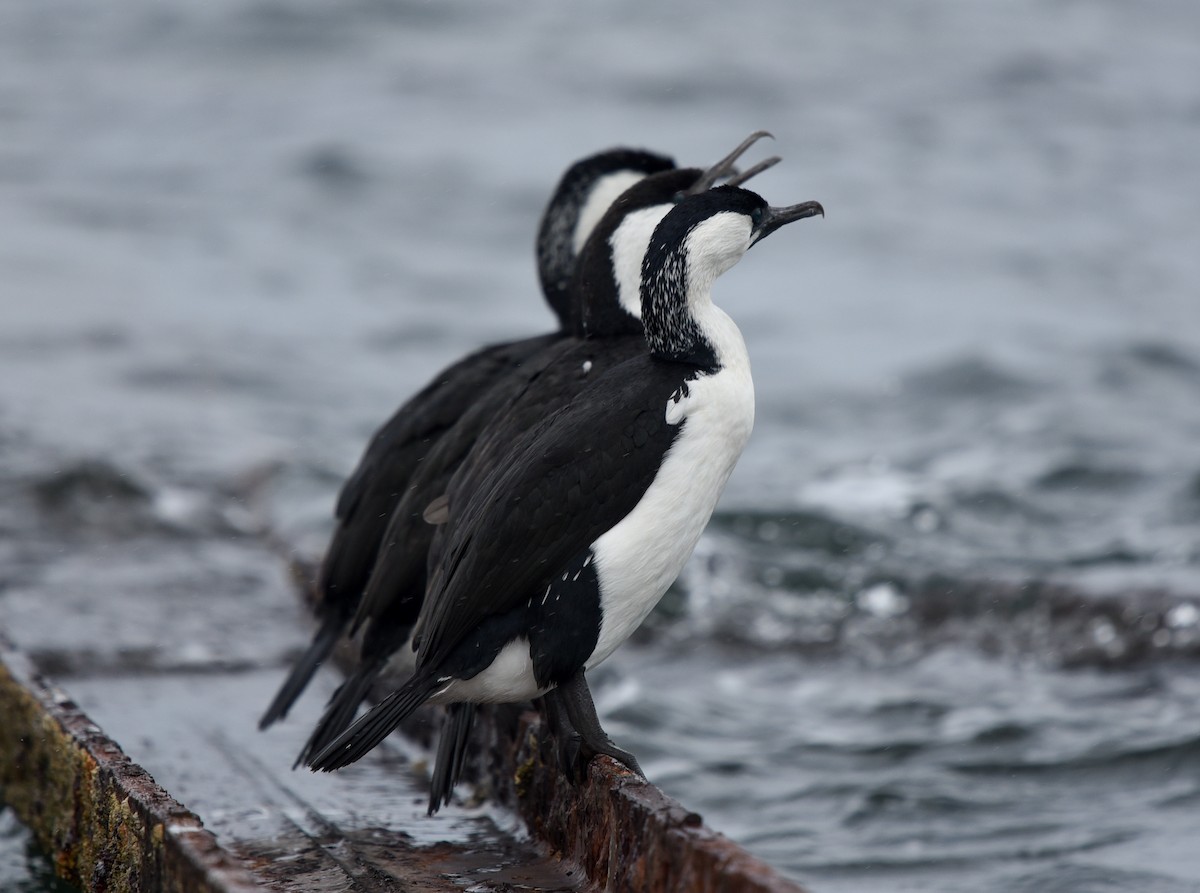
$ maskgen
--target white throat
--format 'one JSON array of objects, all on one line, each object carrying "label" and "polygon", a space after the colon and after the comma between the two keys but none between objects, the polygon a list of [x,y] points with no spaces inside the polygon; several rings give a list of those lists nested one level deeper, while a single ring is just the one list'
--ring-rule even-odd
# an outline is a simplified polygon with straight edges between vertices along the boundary
[{"label": "white throat", "polygon": [[589,237],[609,207],[629,188],[644,178],[645,174],[630,170],[621,170],[604,176],[597,180],[580,211],[572,237],[573,254],[578,255]]},{"label": "white throat", "polygon": [[687,286],[689,295],[703,296],[707,300],[714,280],[738,263],[750,246],[751,226],[748,218],[743,214],[728,211],[714,214],[696,225],[688,234],[684,244],[684,252],[688,262],[688,279]]},{"label": "white throat", "polygon": [[673,205],[661,204],[637,210],[627,215],[609,240],[612,251],[613,271],[618,291],[618,299],[623,309],[635,318],[641,319],[641,286],[642,264],[654,230]]},{"label": "white throat", "polygon": [[685,251],[688,259],[687,290],[690,314],[715,352],[718,365],[724,368],[748,367],[749,360],[742,335],[733,320],[712,301],[712,290],[717,278],[737,264],[750,246],[751,227],[746,215],[723,211],[706,219],[690,232],[685,243]]}]

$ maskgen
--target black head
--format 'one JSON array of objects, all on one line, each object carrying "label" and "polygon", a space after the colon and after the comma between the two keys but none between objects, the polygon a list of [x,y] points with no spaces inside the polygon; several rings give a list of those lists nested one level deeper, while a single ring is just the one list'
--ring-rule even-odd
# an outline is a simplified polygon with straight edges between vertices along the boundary
[{"label": "black head", "polygon": [[707,301],[713,280],[737,263],[751,246],[789,222],[825,213],[819,203],[809,202],[783,208],[772,208],[759,194],[733,186],[722,186],[683,199],[665,215],[653,234],[643,260],[641,282],[642,318],[651,352],[660,358],[687,362],[711,370],[719,365],[717,351],[694,312],[696,304]]},{"label": "black head", "polygon": [[538,274],[545,298],[558,318],[563,329],[568,331],[577,324],[570,295],[570,287],[575,271],[579,249],[588,236],[587,229],[595,225],[604,209],[628,186],[645,176],[674,168],[673,159],[646,151],[623,148],[614,148],[577,161],[564,172],[542,216],[536,243]]}]

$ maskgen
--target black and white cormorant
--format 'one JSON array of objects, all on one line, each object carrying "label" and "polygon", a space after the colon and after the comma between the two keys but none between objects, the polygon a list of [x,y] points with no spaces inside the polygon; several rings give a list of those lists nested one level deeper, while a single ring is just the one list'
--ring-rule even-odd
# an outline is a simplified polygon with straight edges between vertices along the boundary
[{"label": "black and white cormorant", "polygon": [[258,725],[264,729],[285,715],[330,652],[356,612],[397,499],[406,491],[410,477],[444,433],[496,383],[546,348],[572,335],[579,325],[571,292],[578,252],[607,208],[626,188],[647,175],[674,168],[672,159],[650,152],[621,148],[601,152],[576,162],[563,174],[541,219],[536,242],[537,269],[543,294],[560,324],[557,332],[482,348],[445,369],[400,408],[372,437],[359,463],[342,488],[335,509],[336,525],[316,580],[320,625],[306,651],[298,658]]},{"label": "black and white cormorant", "polygon": [[816,202],[774,209],[753,192],[726,185],[682,200],[656,226],[641,268],[642,317],[649,350],[594,377],[574,399],[528,430],[462,505],[451,505],[451,520],[413,638],[416,654],[416,673],[314,758],[313,768],[332,771],[357,760],[383,740],[405,716],[424,703],[520,702],[554,691],[554,703],[576,734],[576,755],[608,754],[636,770],[636,760],[610,742],[597,720],[584,673],[607,657],[647,616],[689,557],[749,436],[754,414],[753,389],[746,347],[734,322],[711,302],[711,286],[748,248],[784,224],[824,212]]},{"label": "black and white cormorant", "polygon": [[[308,761],[351,723],[360,702],[394,653],[400,650],[417,618],[426,588],[426,556],[435,532],[422,515],[433,496],[468,490],[472,479],[502,459],[509,443],[539,418],[566,402],[601,370],[645,351],[638,288],[642,258],[655,225],[682,194],[709,189],[717,179],[729,176],[738,157],[765,133],[758,131],[709,170],[681,169],[651,175],[630,187],[602,217],[579,254],[573,289],[579,338],[566,340],[540,353],[477,401],[429,452],[394,511],[352,629],[366,620],[359,665],[336,692],[296,761]],[[465,739],[472,713],[457,715],[458,729],[446,733]],[[740,183],[779,160],[770,159],[734,177]],[[461,758],[439,760],[441,767],[459,764]],[[451,477],[461,485],[451,491]]]}]

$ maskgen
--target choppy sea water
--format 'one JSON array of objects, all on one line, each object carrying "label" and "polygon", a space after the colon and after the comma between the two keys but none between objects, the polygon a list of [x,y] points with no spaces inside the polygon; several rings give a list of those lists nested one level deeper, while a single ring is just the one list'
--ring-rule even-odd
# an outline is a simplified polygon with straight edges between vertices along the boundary
[{"label": "choppy sea water", "polygon": [[[697,556],[646,632],[597,674],[598,697],[611,731],[656,781],[723,830],[817,890],[1196,890],[1200,884],[1200,706],[1200,319],[1194,202],[1200,191],[1200,15],[1188,3],[922,2],[887,9],[866,3],[608,4],[601,8],[393,2],[85,3],[5,4],[0,61],[0,608],[68,593],[88,610],[71,642],[105,635],[104,599],[155,587],[174,593],[178,640],[145,647],[219,655],[222,642],[189,640],[187,618],[218,610],[243,623],[271,560],[255,540],[245,493],[267,481],[272,519],[294,541],[318,550],[336,489],[372,429],[439,367],[479,343],[548,329],[533,282],[531,241],[537,215],[558,172],[575,157],[620,142],[671,152],[683,163],[709,162],[759,126],[772,130],[784,162],[755,183],[774,204],[819,198],[829,214],[778,233],[719,282],[715,297],[742,326],[755,366],[757,429]],[[265,650],[294,647],[263,630]]]}]

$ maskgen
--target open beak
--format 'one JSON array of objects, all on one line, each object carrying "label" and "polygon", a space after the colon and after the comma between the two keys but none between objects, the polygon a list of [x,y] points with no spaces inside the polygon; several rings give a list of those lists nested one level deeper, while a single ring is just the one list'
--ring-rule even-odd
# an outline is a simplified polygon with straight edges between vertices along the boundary
[{"label": "open beak", "polygon": [[772,156],[744,171],[736,173],[727,180],[725,185],[732,186],[740,186],[749,180],[780,162],[781,158],[778,156]]},{"label": "open beak", "polygon": [[819,215],[824,217],[824,210],[821,204],[815,200],[781,208],[772,207],[768,208],[763,218],[753,230],[751,236],[751,245],[755,244],[776,230],[789,223],[799,220]]},{"label": "open beak", "polygon": [[727,156],[705,171],[692,187],[688,190],[686,194],[697,194],[707,191],[719,180],[724,177],[736,175],[735,161],[755,143],[762,138],[767,137],[774,139],[773,135],[766,131],[761,130],[753,133],[749,136]]}]

